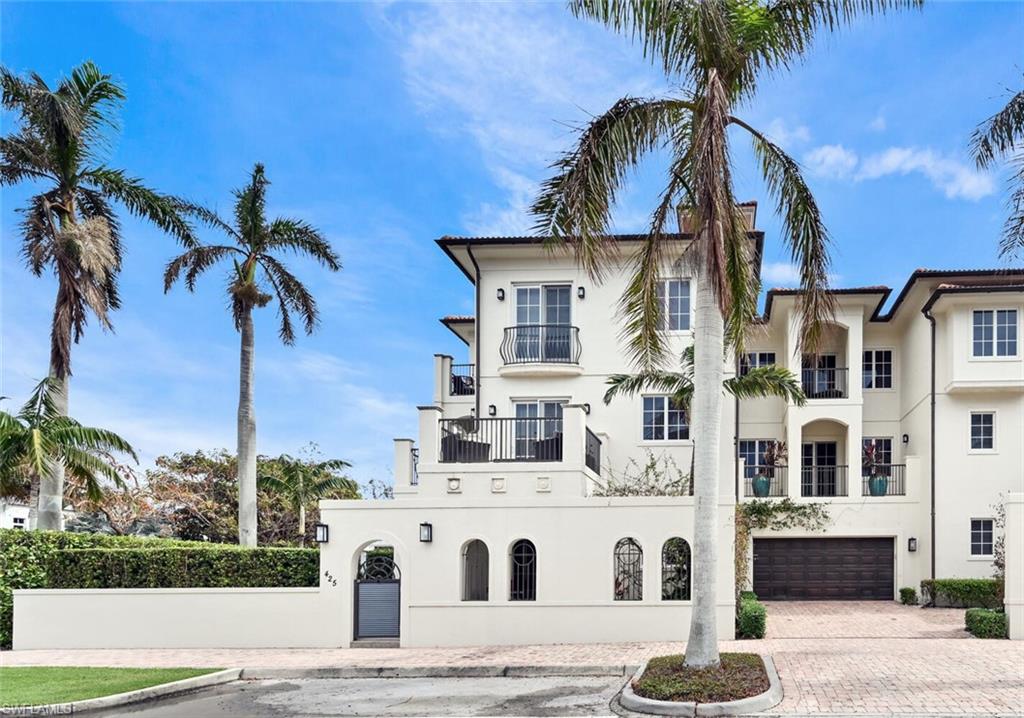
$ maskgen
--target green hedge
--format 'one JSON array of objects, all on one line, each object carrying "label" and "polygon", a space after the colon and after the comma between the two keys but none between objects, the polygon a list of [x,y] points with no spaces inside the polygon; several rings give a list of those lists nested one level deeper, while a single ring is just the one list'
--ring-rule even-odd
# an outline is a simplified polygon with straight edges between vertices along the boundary
[{"label": "green hedge", "polygon": [[308,587],[318,585],[319,553],[316,549],[284,548],[240,549],[236,547],[201,546],[151,549],[80,549],[57,551],[51,557],[47,566],[50,588],[176,588],[199,587]]},{"label": "green hedge", "polygon": [[969,608],[965,613],[965,623],[967,631],[979,638],[1008,638],[1008,624],[1007,617],[1004,612],[983,608]]},{"label": "green hedge", "polygon": [[766,629],[766,607],[757,600],[753,593],[744,592],[737,606],[736,625],[736,638],[759,639],[764,638]]},{"label": "green hedge", "polygon": [[904,587],[899,589],[900,600],[903,605],[917,605],[918,601],[917,591],[911,587]]},{"label": "green hedge", "polygon": [[937,579],[921,581],[921,591],[923,602],[930,606],[965,608],[979,607],[986,608],[998,608],[1002,606],[1003,598],[1003,583],[995,579]]}]

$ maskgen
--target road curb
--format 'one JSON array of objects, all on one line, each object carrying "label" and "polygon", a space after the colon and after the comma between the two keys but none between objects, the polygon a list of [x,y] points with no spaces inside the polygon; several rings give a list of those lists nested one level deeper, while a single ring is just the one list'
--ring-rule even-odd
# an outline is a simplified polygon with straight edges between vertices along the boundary
[{"label": "road curb", "polygon": [[0,716],[66,715],[115,707],[157,698],[160,698],[240,680],[243,670],[238,668],[233,668],[117,694],[78,701],[43,705],[0,708]]},{"label": "road curb", "polygon": [[577,676],[629,676],[635,671],[636,665],[562,665],[540,666],[527,665],[483,666],[391,667],[286,668],[244,668],[241,673],[241,678],[247,680],[276,679],[284,680],[293,679],[407,678],[467,678],[512,677]]},{"label": "road curb", "polygon": [[625,685],[619,697],[619,703],[627,710],[653,715],[694,717],[699,716],[737,716],[765,711],[779,704],[783,697],[782,685],[772,658],[768,655],[761,655],[769,681],[769,689],[758,695],[734,701],[715,703],[702,703],[653,700],[637,695],[632,688],[633,682],[641,677],[646,667],[646,661]]}]

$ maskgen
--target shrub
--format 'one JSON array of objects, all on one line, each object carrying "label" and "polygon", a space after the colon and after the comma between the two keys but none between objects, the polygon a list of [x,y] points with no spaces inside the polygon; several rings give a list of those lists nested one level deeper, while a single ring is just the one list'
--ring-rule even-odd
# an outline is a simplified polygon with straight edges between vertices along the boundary
[{"label": "shrub", "polygon": [[739,595],[740,601],[749,600],[758,600],[758,596],[752,591],[741,591]]},{"label": "shrub", "polygon": [[1008,623],[1005,612],[983,608],[969,608],[965,613],[965,623],[967,631],[979,638],[1008,638]]},{"label": "shrub", "polygon": [[927,606],[966,608],[976,607],[989,608],[999,608],[1003,600],[1001,583],[995,579],[937,579],[921,581],[922,600]]},{"label": "shrub", "polygon": [[918,601],[917,591],[912,587],[904,587],[899,590],[900,600],[903,605],[917,605]]},{"label": "shrub", "polygon": [[758,639],[764,638],[766,627],[766,610],[764,605],[754,598],[741,598],[737,607],[736,626],[736,632],[737,638]]},{"label": "shrub", "polygon": [[235,547],[202,546],[149,549],[82,549],[57,551],[51,557],[47,566],[50,588],[178,588],[201,587],[304,587],[317,585],[319,570],[319,552],[313,549],[277,548],[242,549]]}]

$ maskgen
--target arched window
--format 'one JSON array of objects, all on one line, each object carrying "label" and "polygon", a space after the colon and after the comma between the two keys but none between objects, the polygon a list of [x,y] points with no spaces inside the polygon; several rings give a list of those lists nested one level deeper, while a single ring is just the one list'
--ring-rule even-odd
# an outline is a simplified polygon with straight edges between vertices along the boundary
[{"label": "arched window", "polygon": [[639,544],[633,538],[622,538],[616,544],[614,550],[614,601],[642,600],[643,586],[643,553]]},{"label": "arched window", "polygon": [[463,574],[462,601],[488,601],[489,563],[489,552],[485,542],[478,540],[472,540],[465,544],[462,553],[462,566]]},{"label": "arched window", "polygon": [[531,601],[536,600],[536,551],[532,542],[525,539],[519,539],[512,545],[510,553],[510,601]]},{"label": "arched window", "polygon": [[680,537],[671,537],[664,543],[662,551],[662,600],[670,601],[679,600],[690,600],[691,551],[688,543]]}]

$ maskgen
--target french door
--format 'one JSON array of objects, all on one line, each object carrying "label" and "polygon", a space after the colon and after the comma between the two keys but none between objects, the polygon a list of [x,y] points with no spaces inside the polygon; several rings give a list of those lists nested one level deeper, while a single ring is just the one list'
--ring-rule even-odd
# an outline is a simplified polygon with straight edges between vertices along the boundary
[{"label": "french door", "polygon": [[569,361],[571,346],[571,285],[553,285],[524,285],[516,287],[516,336],[514,344],[516,358],[520,361]]},{"label": "french door", "polygon": [[837,496],[837,442],[804,442],[802,446],[802,478],[801,487],[803,496]]},{"label": "french door", "polygon": [[515,402],[515,455],[517,459],[546,459],[553,460],[560,459],[562,430],[563,402],[559,401],[540,400],[532,401]]}]

